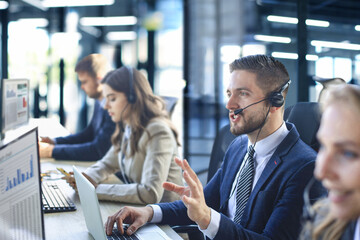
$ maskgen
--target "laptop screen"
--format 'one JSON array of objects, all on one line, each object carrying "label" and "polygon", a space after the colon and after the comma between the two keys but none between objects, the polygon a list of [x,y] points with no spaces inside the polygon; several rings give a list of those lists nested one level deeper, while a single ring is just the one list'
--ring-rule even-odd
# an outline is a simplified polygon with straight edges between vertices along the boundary
[{"label": "laptop screen", "polygon": [[16,139],[0,147],[0,227],[0,239],[45,239],[42,209],[40,171],[38,149],[38,143],[37,128],[34,128]]}]

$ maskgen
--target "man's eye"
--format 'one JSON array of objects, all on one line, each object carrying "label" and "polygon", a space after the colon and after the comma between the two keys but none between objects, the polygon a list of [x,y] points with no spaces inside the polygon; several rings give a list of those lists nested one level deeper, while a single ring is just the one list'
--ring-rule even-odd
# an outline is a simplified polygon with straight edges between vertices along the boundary
[{"label": "man's eye", "polygon": [[249,94],[246,92],[240,92],[240,96],[247,96]]}]

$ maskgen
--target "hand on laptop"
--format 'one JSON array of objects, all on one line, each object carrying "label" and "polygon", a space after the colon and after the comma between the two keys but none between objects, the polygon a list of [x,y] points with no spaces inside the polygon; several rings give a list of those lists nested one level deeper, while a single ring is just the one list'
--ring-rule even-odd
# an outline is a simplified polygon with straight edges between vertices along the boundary
[{"label": "hand on laptop", "polygon": [[182,160],[176,157],[175,160],[176,164],[182,168],[184,172],[183,175],[186,182],[189,186],[180,186],[173,183],[167,182],[164,183],[163,186],[166,190],[175,192],[180,195],[183,202],[187,208],[187,213],[190,219],[194,221],[198,224],[201,229],[206,229],[210,223],[211,217],[211,213],[210,209],[206,204],[203,191],[203,187],[195,172],[191,168],[186,160]]},{"label": "hand on laptop", "polygon": [[105,230],[107,235],[111,235],[114,227],[114,223],[116,222],[118,230],[122,234],[124,234],[124,230],[123,225],[124,223],[129,225],[126,232],[129,235],[131,235],[141,227],[151,220],[153,216],[153,211],[152,207],[148,206],[144,207],[125,207],[121,208],[118,212],[111,216],[109,216],[105,224]]}]

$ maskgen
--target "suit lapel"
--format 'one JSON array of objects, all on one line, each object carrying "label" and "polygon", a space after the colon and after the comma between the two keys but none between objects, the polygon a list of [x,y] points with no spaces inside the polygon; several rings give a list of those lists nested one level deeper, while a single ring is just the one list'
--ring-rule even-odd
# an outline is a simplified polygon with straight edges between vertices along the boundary
[{"label": "suit lapel", "polygon": [[275,175],[275,171],[279,168],[282,162],[281,157],[286,154],[291,148],[295,144],[299,137],[297,130],[291,125],[286,124],[289,130],[288,134],[285,138],[279,145],[267,164],[250,195],[249,200],[243,214],[241,223],[244,223],[245,228],[249,220],[249,217],[253,208],[254,202],[260,190],[265,188],[264,186],[269,178]]}]

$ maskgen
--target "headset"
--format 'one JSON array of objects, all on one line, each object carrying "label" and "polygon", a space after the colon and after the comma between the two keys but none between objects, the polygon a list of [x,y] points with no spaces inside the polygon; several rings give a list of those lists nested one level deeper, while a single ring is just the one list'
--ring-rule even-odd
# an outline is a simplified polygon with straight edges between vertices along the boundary
[{"label": "headset", "polygon": [[127,96],[127,99],[130,104],[134,104],[136,101],[136,96],[134,86],[133,68],[129,66],[126,66],[127,72],[128,70],[129,78],[129,91],[126,96]]},{"label": "headset", "polygon": [[246,109],[251,106],[267,100],[269,101],[271,106],[274,107],[281,107],[284,103],[285,100],[283,95],[281,94],[286,90],[284,89],[288,88],[291,82],[290,78],[281,88],[279,91],[275,92],[271,92],[268,97],[256,102],[249,105],[243,108],[238,109],[234,111],[235,116],[236,115],[243,112]]},{"label": "headset", "polygon": [[281,88],[278,92],[274,92],[270,93],[269,100],[271,106],[276,107],[281,107],[284,103],[285,100],[283,95],[281,94],[286,90],[284,89],[288,88],[291,82],[291,80],[288,80]]}]

